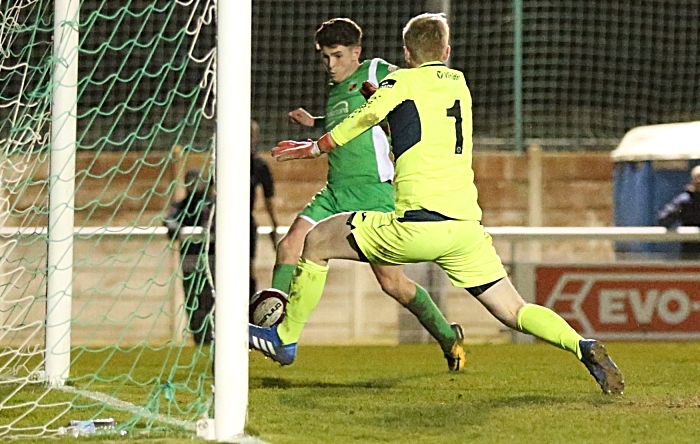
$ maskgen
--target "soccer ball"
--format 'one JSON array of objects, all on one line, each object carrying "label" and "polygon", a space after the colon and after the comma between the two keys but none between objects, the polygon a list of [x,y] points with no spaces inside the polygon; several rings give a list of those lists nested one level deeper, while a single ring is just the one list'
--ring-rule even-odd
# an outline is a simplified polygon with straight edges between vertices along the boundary
[{"label": "soccer ball", "polygon": [[266,327],[271,327],[280,323],[284,319],[288,296],[283,292],[274,288],[270,288],[259,291],[252,296],[249,305],[249,322],[255,325]]}]

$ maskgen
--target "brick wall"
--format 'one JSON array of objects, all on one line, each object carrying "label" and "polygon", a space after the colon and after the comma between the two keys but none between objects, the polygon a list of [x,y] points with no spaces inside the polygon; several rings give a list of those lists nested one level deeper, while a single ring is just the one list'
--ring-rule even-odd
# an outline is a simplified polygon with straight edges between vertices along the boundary
[{"label": "brick wall", "polygon": [[[570,153],[564,152],[548,153],[541,153],[542,187],[542,226],[609,226],[612,222],[612,163],[609,153]],[[484,213],[484,225],[495,226],[528,225],[529,168],[533,162],[533,155],[502,152],[476,152],[473,165],[476,183],[479,193],[479,201]],[[326,161],[323,157],[312,160],[278,162],[263,154],[268,161],[276,181],[277,194],[276,207],[282,224],[290,224],[296,214],[324,184],[327,171]],[[255,214],[260,224],[269,224],[260,197],[256,204]]]}]

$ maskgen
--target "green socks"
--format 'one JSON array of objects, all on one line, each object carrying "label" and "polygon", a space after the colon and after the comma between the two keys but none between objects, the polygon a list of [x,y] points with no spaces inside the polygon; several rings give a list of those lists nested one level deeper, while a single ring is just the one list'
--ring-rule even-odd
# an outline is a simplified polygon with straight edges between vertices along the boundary
[{"label": "green socks", "polygon": [[301,333],[312,312],[319,302],[322,295],[326,280],[328,270],[328,266],[321,266],[301,258],[296,269],[296,278],[292,283],[289,293],[289,299],[286,310],[286,314],[284,319],[277,329],[280,338],[283,344],[288,344],[297,343],[301,335]]},{"label": "green socks", "polygon": [[[297,266],[286,264],[281,264],[275,267],[273,278],[273,287],[289,294],[289,299],[284,320],[278,327],[277,331],[283,344],[290,344],[298,342],[304,327],[321,298],[325,284],[328,267],[315,264],[302,258]],[[416,296],[405,307],[414,314],[420,323],[439,343],[443,351],[449,352],[454,344],[456,337],[455,333],[426,290],[420,286],[416,284]],[[296,278],[292,283],[292,277],[296,269]]]},{"label": "green socks", "polygon": [[583,339],[565,320],[553,311],[545,307],[534,304],[527,304],[517,313],[517,325],[519,331],[532,335],[562,349],[572,352],[580,359],[581,353],[579,346],[579,341]]},{"label": "green socks", "polygon": [[272,287],[285,293],[289,295],[292,278],[297,267],[297,265],[289,264],[279,264],[274,267],[271,286]]},{"label": "green socks", "polygon": [[420,323],[438,342],[444,352],[449,352],[454,344],[456,337],[455,332],[451,329],[450,325],[436,305],[426,290],[416,283],[416,295],[405,307],[417,318]]}]

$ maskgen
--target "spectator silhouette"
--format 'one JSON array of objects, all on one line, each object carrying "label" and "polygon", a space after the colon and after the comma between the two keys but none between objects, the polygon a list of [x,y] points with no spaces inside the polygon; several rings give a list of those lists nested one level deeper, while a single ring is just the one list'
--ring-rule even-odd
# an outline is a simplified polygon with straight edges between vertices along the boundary
[{"label": "spectator silhouette", "polygon": [[[686,186],[684,191],[675,197],[662,208],[658,215],[658,224],[670,229],[674,229],[679,226],[700,226],[700,164],[691,170],[691,180]],[[681,259],[696,259],[700,258],[700,242],[681,242]]]}]

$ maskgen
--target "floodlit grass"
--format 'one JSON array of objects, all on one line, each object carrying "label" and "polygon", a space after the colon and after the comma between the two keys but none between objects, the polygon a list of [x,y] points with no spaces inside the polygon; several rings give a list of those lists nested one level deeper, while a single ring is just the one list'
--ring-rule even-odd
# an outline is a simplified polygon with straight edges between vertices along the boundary
[{"label": "floodlit grass", "polygon": [[[415,345],[364,347],[332,347],[300,346],[297,363],[283,368],[258,353],[251,353],[248,433],[272,444],[359,443],[436,443],[700,443],[700,343],[608,343],[607,348],[626,376],[627,388],[623,396],[604,396],[584,367],[572,355],[545,344],[469,345],[468,366],[464,373],[449,373],[437,345]],[[194,438],[174,432],[122,439],[91,437],[92,442],[124,442],[130,440],[161,443],[192,443]],[[21,439],[17,443],[48,442],[44,439]],[[62,438],[57,442],[76,442],[76,438]],[[111,366],[110,373],[117,374],[119,369]]]},{"label": "floodlit grass", "polygon": [[623,396],[604,396],[587,371],[572,355],[545,344],[523,345],[481,345],[468,347],[468,368],[461,374],[448,373],[437,346],[365,347],[300,347],[297,363],[290,367],[280,367],[256,354],[251,360],[249,432],[274,444],[357,443],[694,443],[700,442],[700,343],[608,343],[608,350],[626,375],[627,389]]}]

